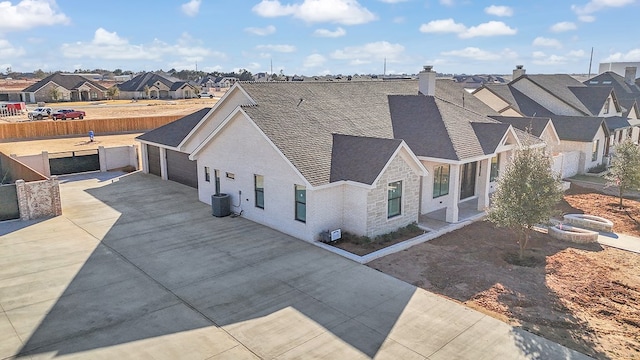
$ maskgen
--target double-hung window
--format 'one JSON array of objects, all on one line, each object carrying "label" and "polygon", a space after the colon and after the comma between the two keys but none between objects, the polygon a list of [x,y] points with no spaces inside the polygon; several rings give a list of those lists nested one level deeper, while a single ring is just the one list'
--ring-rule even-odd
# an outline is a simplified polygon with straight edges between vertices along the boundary
[{"label": "double-hung window", "polygon": [[435,198],[449,194],[449,183],[450,165],[442,165],[434,167],[433,199]]},{"label": "double-hung window", "polygon": [[264,209],[264,177],[261,175],[254,175],[254,182],[255,202],[255,206],[259,208]]},{"label": "double-hung window", "polygon": [[401,215],[402,199],[402,181],[393,182],[388,184],[388,219],[396,216]]},{"label": "double-hung window", "polygon": [[306,187],[301,185],[295,185],[295,219],[302,222],[306,222]]}]

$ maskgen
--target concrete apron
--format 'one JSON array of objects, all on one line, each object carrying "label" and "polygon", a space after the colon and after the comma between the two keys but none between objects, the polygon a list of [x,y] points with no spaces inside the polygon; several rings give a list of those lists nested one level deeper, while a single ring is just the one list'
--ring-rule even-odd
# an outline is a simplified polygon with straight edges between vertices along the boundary
[{"label": "concrete apron", "polygon": [[136,173],[113,181],[106,178],[70,178],[62,183],[63,216],[36,222],[0,224],[0,360],[17,354],[34,358],[70,357],[100,359],[183,358],[198,359],[315,358],[466,359],[489,358],[529,359],[538,358],[586,359],[586,356],[346,259],[242,218],[212,218],[208,205],[198,202],[196,190],[149,175]]}]

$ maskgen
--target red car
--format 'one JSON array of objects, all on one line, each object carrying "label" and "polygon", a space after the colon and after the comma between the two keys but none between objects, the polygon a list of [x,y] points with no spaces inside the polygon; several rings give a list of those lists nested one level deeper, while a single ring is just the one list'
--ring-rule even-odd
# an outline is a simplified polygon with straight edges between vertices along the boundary
[{"label": "red car", "polygon": [[83,119],[86,114],[84,111],[80,111],[69,109],[61,109],[53,112],[51,116],[52,116],[53,120],[60,120],[73,119],[77,118],[79,119]]}]

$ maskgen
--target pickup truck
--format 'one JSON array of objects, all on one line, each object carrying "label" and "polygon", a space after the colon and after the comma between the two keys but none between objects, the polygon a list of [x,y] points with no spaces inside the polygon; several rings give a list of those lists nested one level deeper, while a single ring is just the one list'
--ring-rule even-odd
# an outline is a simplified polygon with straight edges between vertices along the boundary
[{"label": "pickup truck", "polygon": [[48,118],[51,116],[52,112],[52,108],[48,107],[38,107],[28,112],[28,118],[31,120],[38,119],[36,120],[41,120],[44,118]]},{"label": "pickup truck", "polygon": [[81,111],[69,109],[60,109],[53,112],[52,115],[53,120],[62,120],[80,118],[78,119],[83,119],[86,114],[84,111]]}]

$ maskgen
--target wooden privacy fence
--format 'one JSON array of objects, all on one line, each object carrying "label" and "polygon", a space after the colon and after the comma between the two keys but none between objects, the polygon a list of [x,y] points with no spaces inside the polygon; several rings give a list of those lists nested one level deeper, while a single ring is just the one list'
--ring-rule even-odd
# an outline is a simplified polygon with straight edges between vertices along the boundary
[{"label": "wooden privacy fence", "polygon": [[176,120],[185,115],[173,115],[171,116],[137,117],[133,118],[97,119],[86,120],[44,121],[38,121],[0,124],[0,140],[10,140],[53,137],[72,135],[87,135],[90,130],[93,130],[96,135],[129,132],[139,132],[151,130]]}]

